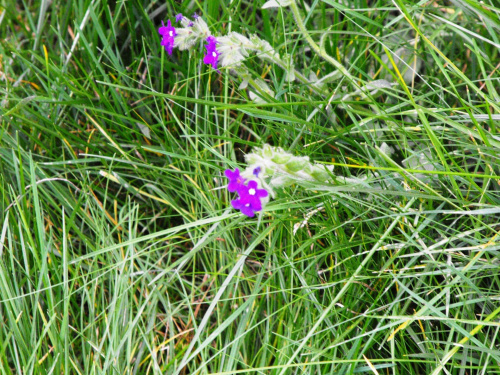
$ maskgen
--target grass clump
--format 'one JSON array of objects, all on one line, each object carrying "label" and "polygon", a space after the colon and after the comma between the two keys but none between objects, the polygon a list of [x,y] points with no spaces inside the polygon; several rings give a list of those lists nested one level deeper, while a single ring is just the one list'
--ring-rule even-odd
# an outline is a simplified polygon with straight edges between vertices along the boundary
[{"label": "grass clump", "polygon": [[[494,1],[392,2],[358,0],[346,3],[327,0],[311,2],[279,1],[262,10],[265,1],[158,2],[77,0],[72,2],[27,1],[0,5],[0,113],[0,373],[151,374],[499,374],[499,220],[500,216],[499,59],[500,10]],[[294,164],[286,183],[268,180],[273,197],[253,220],[232,209],[223,170],[247,167],[244,159],[267,144],[324,169],[320,178],[307,179]],[[235,32],[267,42],[279,57],[256,50],[237,65],[220,66],[221,73],[202,63],[205,48],[200,42],[187,52],[175,49],[171,57],[160,47],[159,25],[179,13],[202,16],[215,38]]]}]

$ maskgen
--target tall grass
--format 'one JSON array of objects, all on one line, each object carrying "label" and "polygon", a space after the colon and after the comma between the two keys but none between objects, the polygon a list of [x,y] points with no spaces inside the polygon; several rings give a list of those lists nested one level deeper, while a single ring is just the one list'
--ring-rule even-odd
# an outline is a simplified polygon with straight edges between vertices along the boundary
[{"label": "tall grass", "polygon": [[[0,350],[0,374],[458,374],[500,374],[500,257],[499,253],[500,109],[500,9],[496,1],[394,2],[358,0],[298,2],[298,9],[308,34],[301,32],[290,8],[261,10],[264,1],[229,1],[183,2],[83,0],[68,1],[2,1],[0,7]],[[283,69],[252,57],[244,63],[255,76],[262,76],[277,95],[257,105],[226,69],[219,73],[202,64],[203,47],[169,56],[161,49],[157,26],[177,13],[202,15],[216,35],[230,30],[261,36],[279,52],[293,55],[295,66],[305,77],[334,75],[319,91],[311,84],[286,81]],[[222,170],[243,165],[243,155],[267,143],[333,166],[335,176],[367,178],[365,183],[286,187],[266,206],[259,222],[231,210]],[[390,82],[375,94],[355,90],[378,78]],[[323,46],[324,57],[315,53],[310,41]],[[340,64],[347,74],[334,74]]]}]

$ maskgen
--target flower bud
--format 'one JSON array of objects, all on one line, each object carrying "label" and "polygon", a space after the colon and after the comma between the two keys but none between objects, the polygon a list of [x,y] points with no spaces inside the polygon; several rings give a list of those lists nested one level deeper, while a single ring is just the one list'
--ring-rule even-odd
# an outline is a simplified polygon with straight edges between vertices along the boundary
[{"label": "flower bud", "polygon": [[312,176],[311,177],[320,182],[324,182],[328,180],[330,177],[330,176],[327,171],[323,169],[320,167],[315,166],[310,174]]},{"label": "flower bud", "polygon": [[286,70],[286,79],[289,83],[295,80],[295,70],[291,55],[289,54],[284,54],[283,56],[283,60],[285,64]]},{"label": "flower bud", "polygon": [[290,160],[291,156],[290,154],[281,154],[277,153],[270,159],[274,162],[278,164],[284,164]]},{"label": "flower bud", "polygon": [[262,157],[254,153],[250,153],[250,154],[245,155],[245,160],[248,165],[255,165],[257,166],[263,163],[263,161]]},{"label": "flower bud", "polygon": [[304,169],[306,166],[308,162],[308,158],[306,157],[296,157],[289,161],[286,165],[286,169],[291,172],[297,172]]},{"label": "flower bud", "polygon": [[267,144],[265,144],[262,150],[262,153],[264,157],[266,157],[271,158],[273,155],[273,150],[271,146]]},{"label": "flower bud", "polygon": [[272,178],[270,182],[270,185],[274,187],[283,187],[291,185],[291,184],[295,181],[290,178],[286,176],[281,176],[273,178]]}]

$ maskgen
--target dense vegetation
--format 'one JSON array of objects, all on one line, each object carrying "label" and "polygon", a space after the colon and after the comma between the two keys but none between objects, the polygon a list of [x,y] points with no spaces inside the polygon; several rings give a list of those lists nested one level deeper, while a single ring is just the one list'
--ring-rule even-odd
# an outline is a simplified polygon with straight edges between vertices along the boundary
[{"label": "dense vegetation", "polygon": [[[495,0],[400,1],[356,0],[293,1],[289,7],[261,9],[265,0],[149,1],[74,0],[69,1],[3,0],[0,6],[0,374],[9,374],[447,374],[500,374],[500,258],[499,247],[500,193],[500,6]],[[334,168],[329,183],[293,183],[279,189],[255,219],[231,209],[224,169],[245,168],[244,156],[265,143]],[[247,88],[228,66],[217,71],[202,62],[205,49],[201,42],[189,51],[174,50],[171,56],[160,46],[159,26],[180,12],[190,17],[197,11],[215,36],[234,31],[266,41],[290,64],[281,66],[252,53],[243,63],[249,75]],[[297,79],[288,79],[293,62]]]}]

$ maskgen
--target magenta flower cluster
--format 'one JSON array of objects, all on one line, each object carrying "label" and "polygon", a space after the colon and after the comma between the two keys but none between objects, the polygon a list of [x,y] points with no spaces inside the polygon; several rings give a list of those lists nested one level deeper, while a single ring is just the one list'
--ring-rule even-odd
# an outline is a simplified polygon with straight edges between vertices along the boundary
[{"label": "magenta flower cluster", "polygon": [[174,42],[176,34],[175,28],[171,25],[171,21],[169,19],[167,22],[167,26],[164,25],[163,20],[162,22],[162,26],[158,30],[159,33],[162,37],[161,45],[165,47],[166,52],[170,55],[172,55],[172,53],[174,46]]},{"label": "magenta flower cluster", "polygon": [[[166,52],[170,55],[172,55],[173,49],[176,45],[175,43],[175,39],[177,35],[175,27],[172,25],[170,20],[168,20],[166,27],[162,20],[162,26],[158,30],[158,31],[162,38],[161,45],[165,47]],[[217,68],[219,61],[220,52],[218,51],[216,46],[218,42],[216,38],[212,36],[208,36],[206,39],[207,44],[204,46],[206,50],[203,60],[204,64],[210,65],[219,72]],[[184,18],[183,14],[178,14],[175,18],[176,22],[181,22]],[[194,23],[190,21],[187,27],[189,28],[193,27]],[[195,20],[200,16],[194,15]]]},{"label": "magenta flower cluster", "polygon": [[206,52],[206,53],[204,57],[203,62],[208,65],[212,65],[213,68],[217,70],[217,65],[220,53],[218,52],[216,48],[216,44],[218,43],[215,37],[211,36],[209,36],[206,40],[208,44],[206,46],[205,44]]},{"label": "magenta flower cluster", "polygon": [[233,171],[228,169],[224,171],[225,176],[229,179],[229,183],[227,187],[229,192],[238,192],[239,198],[231,201],[231,205],[237,210],[239,210],[245,215],[249,217],[254,217],[256,212],[262,210],[262,203],[261,199],[268,197],[268,192],[264,189],[259,189],[257,181],[251,180],[245,185],[246,179],[241,176],[238,167]]}]

